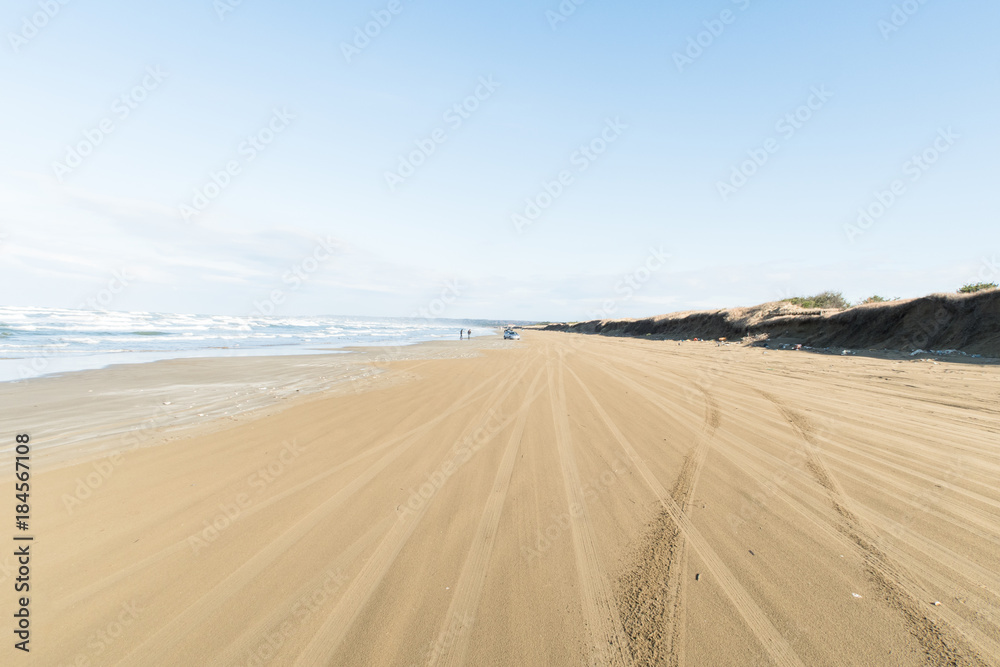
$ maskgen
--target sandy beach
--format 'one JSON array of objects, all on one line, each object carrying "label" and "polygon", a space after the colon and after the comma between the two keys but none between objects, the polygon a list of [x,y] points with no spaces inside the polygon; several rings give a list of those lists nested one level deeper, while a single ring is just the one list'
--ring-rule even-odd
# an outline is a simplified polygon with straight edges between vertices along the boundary
[{"label": "sandy beach", "polygon": [[[882,358],[526,331],[521,341],[481,340],[427,344],[361,354],[282,358],[176,360],[39,379],[4,387],[4,432],[32,435],[32,641],[28,665],[1000,665],[1000,365]],[[0,556],[5,589],[16,574],[15,558]],[[12,443],[4,443],[4,475],[12,469]],[[0,603],[12,615],[12,594]]]}]

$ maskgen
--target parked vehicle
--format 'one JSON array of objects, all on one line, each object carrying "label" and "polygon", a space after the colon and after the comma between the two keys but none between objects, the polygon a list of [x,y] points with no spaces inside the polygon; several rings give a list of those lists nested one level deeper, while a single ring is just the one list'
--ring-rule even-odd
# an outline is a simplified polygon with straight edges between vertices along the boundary
[{"label": "parked vehicle", "polygon": [[515,331],[510,329],[505,330],[503,335],[504,339],[513,340],[519,340],[520,338],[519,334]]}]

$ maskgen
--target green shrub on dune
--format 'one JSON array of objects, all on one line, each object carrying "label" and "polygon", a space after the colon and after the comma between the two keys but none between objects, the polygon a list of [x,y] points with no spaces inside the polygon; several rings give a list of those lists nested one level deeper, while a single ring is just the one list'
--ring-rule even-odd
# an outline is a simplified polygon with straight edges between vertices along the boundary
[{"label": "green shrub on dune", "polygon": [[968,283],[957,290],[961,293],[973,293],[981,291],[996,289],[998,287],[997,283],[992,283],[981,282],[977,283]]},{"label": "green shrub on dune", "polygon": [[793,297],[781,300],[784,302],[794,304],[803,308],[840,309],[845,309],[850,307],[850,303],[845,299],[840,292],[825,291],[816,295],[808,297]]},{"label": "green shrub on dune", "polygon": [[878,295],[873,295],[860,302],[862,306],[863,305],[873,303],[879,303],[886,302],[887,299]]},{"label": "green shrub on dune", "polygon": [[860,301],[858,305],[864,305],[874,303],[883,303],[888,302],[897,301],[901,298],[899,297],[886,298],[876,294],[869,297],[861,301]]}]

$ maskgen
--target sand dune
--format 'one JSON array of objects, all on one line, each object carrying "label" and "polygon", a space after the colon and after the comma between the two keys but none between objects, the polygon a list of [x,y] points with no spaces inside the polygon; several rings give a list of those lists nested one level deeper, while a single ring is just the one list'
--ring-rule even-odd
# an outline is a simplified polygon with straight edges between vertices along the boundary
[{"label": "sand dune", "polygon": [[[1000,665],[1000,411],[1000,367],[987,365],[900,361],[526,331],[521,342],[482,344],[477,357],[454,342],[462,358],[412,358],[379,364],[379,371],[311,396],[288,399],[265,413],[172,434],[169,440],[119,452],[112,474],[69,510],[64,499],[107,458],[107,447],[80,448],[79,459],[35,471],[37,529],[32,664],[211,665]],[[47,419],[26,407],[23,429]]]},{"label": "sand dune", "polygon": [[770,342],[797,343],[820,348],[830,347],[911,352],[915,350],[953,350],[1000,359],[1000,289],[970,294],[936,294],[919,298],[857,306],[842,311],[835,309],[807,309],[785,302],[773,302],[751,307],[701,311],[687,311],[639,319],[595,320],[570,324],[553,324],[542,327],[547,330],[620,336],[649,336],[671,339],[713,339],[725,337],[735,341],[745,336],[766,337]]}]

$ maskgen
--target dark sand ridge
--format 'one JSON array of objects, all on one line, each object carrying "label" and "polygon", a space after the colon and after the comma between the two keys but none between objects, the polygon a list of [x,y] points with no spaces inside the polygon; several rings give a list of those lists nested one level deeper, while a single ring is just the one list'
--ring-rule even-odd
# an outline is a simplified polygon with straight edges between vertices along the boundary
[{"label": "dark sand ridge", "polygon": [[826,309],[804,309],[786,302],[773,302],[751,307],[701,311],[687,311],[639,319],[597,320],[568,324],[550,324],[543,329],[618,336],[648,336],[671,339],[713,339],[724,337],[737,340],[746,336],[766,335],[770,341],[797,343],[819,348],[833,347],[837,348],[910,351],[917,350],[957,350],[986,357],[1000,357],[1000,289],[967,295],[953,294],[936,294],[919,298],[857,306],[846,310]]}]

